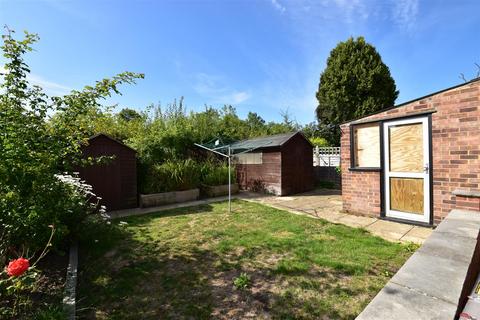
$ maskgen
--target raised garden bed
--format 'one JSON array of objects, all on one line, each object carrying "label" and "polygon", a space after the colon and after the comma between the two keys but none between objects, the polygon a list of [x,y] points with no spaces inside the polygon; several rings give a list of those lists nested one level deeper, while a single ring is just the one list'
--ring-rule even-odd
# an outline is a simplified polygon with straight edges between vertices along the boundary
[{"label": "raised garden bed", "polygon": [[[228,190],[229,185],[228,184],[224,185],[214,186],[202,185],[201,190],[202,196],[207,197],[216,197],[228,195]],[[239,192],[239,187],[237,183],[233,183],[235,184],[231,184],[231,194],[235,194]]]},{"label": "raised garden bed", "polygon": [[140,207],[144,208],[145,207],[151,207],[164,205],[174,203],[178,203],[196,200],[198,199],[200,194],[200,190],[198,189],[193,189],[182,191],[176,191],[163,193],[147,194],[140,194]]}]

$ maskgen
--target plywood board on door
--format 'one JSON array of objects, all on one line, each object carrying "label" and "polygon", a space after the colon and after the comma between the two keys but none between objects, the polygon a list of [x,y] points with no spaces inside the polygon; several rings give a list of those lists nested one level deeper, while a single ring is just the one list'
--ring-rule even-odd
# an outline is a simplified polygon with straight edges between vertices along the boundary
[{"label": "plywood board on door", "polygon": [[424,180],[420,178],[400,178],[392,177],[390,180],[390,200],[391,198],[390,209],[392,210],[412,213],[419,214],[423,214],[424,210]]},{"label": "plywood board on door", "polygon": [[424,167],[423,144],[423,123],[417,123],[413,124],[409,124],[389,127],[390,157],[390,171],[395,172],[422,172]]}]

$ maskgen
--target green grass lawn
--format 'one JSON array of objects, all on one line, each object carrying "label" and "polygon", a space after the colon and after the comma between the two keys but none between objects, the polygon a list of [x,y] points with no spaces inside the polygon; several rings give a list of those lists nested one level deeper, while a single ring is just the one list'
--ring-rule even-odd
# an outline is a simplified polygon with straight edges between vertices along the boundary
[{"label": "green grass lawn", "polygon": [[235,200],[232,215],[227,212],[227,202],[122,219],[129,224],[120,225],[120,220],[113,221],[111,226],[92,228],[81,245],[79,284],[80,317],[84,319],[205,319],[213,318],[236,319],[252,318],[299,319],[354,319],[412,253],[414,247],[391,243],[371,235],[366,231],[294,214],[261,205]]}]

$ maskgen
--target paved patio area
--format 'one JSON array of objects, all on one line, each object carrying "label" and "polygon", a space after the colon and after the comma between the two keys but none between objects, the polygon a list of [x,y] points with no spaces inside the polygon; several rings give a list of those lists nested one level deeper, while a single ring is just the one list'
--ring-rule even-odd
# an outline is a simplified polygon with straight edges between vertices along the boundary
[{"label": "paved patio area", "polygon": [[364,228],[374,234],[390,241],[413,242],[420,244],[424,242],[432,232],[431,228],[422,227],[378,219],[377,218],[360,216],[344,213],[342,211],[342,203],[340,191],[336,190],[322,189],[318,189],[310,192],[292,196],[279,197],[245,192],[240,194],[239,198],[250,201],[259,203],[298,214],[307,214],[317,218],[321,218],[334,223],[344,224],[353,227],[359,227]]},{"label": "paved patio area", "polygon": [[[375,218],[354,215],[341,212],[342,208],[341,196],[339,190],[318,189],[311,192],[290,196],[280,197],[249,192],[242,192],[232,197],[234,198],[254,202],[269,206],[296,214],[307,215],[316,218],[321,218],[334,223],[338,223],[358,228],[364,228],[374,234],[390,241],[411,242],[422,244],[429,236],[432,232],[431,228],[420,227],[416,226],[383,220]],[[119,218],[134,215],[140,215],[184,207],[194,206],[228,200],[227,196],[176,204],[172,204],[159,207],[129,209],[111,212],[109,213],[112,218]]]}]

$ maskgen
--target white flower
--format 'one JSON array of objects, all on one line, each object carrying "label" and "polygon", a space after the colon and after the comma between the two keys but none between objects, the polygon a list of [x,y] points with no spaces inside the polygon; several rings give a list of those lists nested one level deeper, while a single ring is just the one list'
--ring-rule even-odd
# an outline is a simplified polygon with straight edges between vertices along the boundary
[{"label": "white flower", "polygon": [[[98,212],[104,220],[111,218],[106,213],[106,207],[104,206],[97,207],[98,202],[102,199],[101,197],[97,197],[93,192],[93,187],[85,182],[79,178],[79,172],[74,172],[72,176],[66,172],[62,174],[56,174],[54,175],[56,179],[70,188],[75,196],[75,200],[79,207],[84,207],[88,213],[93,213]],[[97,202],[95,205],[95,199]],[[82,199],[77,199],[80,197]]]}]

